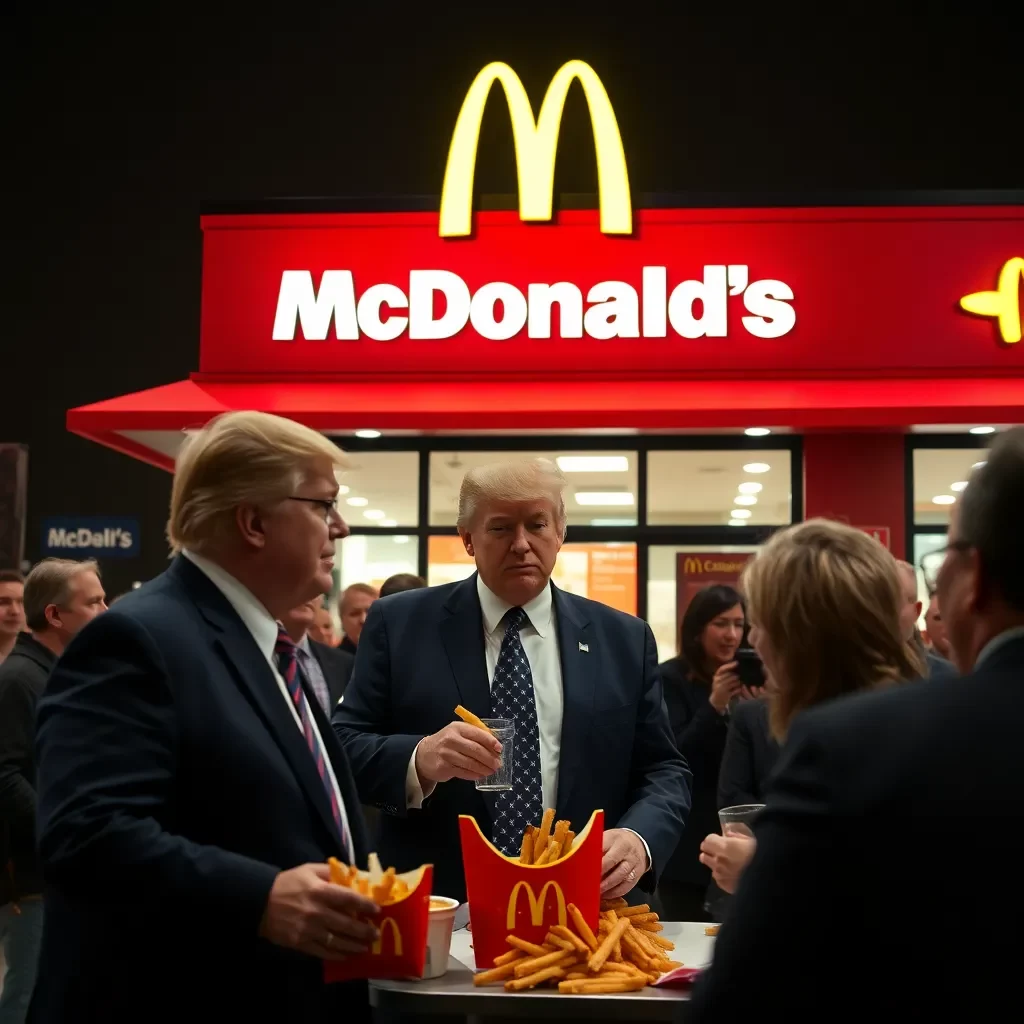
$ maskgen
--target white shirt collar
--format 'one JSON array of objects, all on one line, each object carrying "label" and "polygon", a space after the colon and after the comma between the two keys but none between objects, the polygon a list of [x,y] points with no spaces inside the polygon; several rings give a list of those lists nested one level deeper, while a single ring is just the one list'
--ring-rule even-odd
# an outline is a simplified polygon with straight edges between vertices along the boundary
[{"label": "white shirt collar", "polygon": [[[495,595],[484,583],[477,573],[477,590],[481,606],[485,629],[488,634],[494,633],[499,627],[506,612],[514,606]],[[522,606],[528,617],[530,624],[539,636],[545,637],[551,626],[553,607],[552,589],[550,581],[536,598]]]},{"label": "white shirt collar", "polygon": [[265,656],[272,661],[279,631],[278,624],[265,607],[248,589],[229,573],[210,559],[188,550],[183,550],[181,554],[202,571],[221,592],[235,610]]}]

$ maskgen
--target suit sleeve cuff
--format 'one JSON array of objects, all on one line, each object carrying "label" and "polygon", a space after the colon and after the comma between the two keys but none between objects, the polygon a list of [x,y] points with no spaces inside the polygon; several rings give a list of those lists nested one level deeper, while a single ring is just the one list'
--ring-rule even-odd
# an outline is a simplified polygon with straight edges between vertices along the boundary
[{"label": "suit sleeve cuff", "polygon": [[425,789],[421,784],[416,767],[416,754],[419,744],[417,744],[410,758],[407,770],[405,791],[406,795],[406,809],[421,809],[424,801],[430,797],[436,787],[436,783],[431,783]]},{"label": "suit sleeve cuff", "polygon": [[649,847],[645,839],[633,829],[625,829],[636,836],[641,842],[644,848],[646,857],[646,865],[644,871],[644,875],[651,870],[653,866],[653,861]]}]

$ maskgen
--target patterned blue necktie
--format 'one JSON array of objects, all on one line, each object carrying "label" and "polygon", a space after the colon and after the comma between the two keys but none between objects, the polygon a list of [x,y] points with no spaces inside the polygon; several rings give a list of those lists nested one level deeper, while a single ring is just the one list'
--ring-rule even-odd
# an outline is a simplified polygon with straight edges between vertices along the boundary
[{"label": "patterned blue necktie", "polygon": [[538,722],[531,669],[520,636],[520,629],[529,623],[525,611],[517,606],[504,615],[505,632],[496,666],[491,692],[492,713],[494,717],[515,720],[513,789],[497,793],[493,837],[494,844],[506,855],[517,855],[521,849],[522,835],[528,825],[540,823],[543,813],[543,799]]}]

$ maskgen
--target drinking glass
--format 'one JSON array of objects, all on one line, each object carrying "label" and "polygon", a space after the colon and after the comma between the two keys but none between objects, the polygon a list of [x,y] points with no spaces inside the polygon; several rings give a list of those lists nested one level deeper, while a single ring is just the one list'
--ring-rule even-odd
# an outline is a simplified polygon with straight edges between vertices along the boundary
[{"label": "drinking glass", "polygon": [[725,808],[719,810],[719,817],[723,836],[738,835],[753,836],[751,826],[758,815],[764,809],[765,804],[750,804],[746,805],[737,805]]},{"label": "drinking glass", "polygon": [[507,791],[513,788],[514,745],[515,727],[515,720],[503,719],[482,719],[483,723],[502,745],[499,768],[492,774],[476,780],[475,789],[482,791]]}]

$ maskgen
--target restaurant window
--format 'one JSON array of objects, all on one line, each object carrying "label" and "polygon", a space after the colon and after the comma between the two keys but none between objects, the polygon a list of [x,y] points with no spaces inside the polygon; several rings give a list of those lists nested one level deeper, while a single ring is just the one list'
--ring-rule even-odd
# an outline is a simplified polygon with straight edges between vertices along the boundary
[{"label": "restaurant window", "polygon": [[418,573],[418,537],[404,534],[381,534],[361,533],[352,535],[337,543],[337,562],[341,567],[338,589],[339,593],[353,583],[366,583],[377,588],[390,576],[399,573]]},{"label": "restaurant window", "polygon": [[625,527],[636,526],[638,522],[638,454],[634,451],[574,450],[568,448],[558,451],[456,451],[432,452],[430,456],[430,526],[455,526],[457,518],[459,490],[464,476],[470,469],[491,463],[541,457],[554,460],[566,477],[565,501],[568,526]]},{"label": "restaurant window", "polygon": [[[631,614],[637,612],[637,544],[611,541],[592,543],[565,543],[560,550],[552,576],[555,585],[566,592],[589,598]],[[475,565],[458,536],[430,536],[428,547],[428,586],[447,584],[467,578],[475,571]]]},{"label": "restaurant window", "polygon": [[652,526],[787,525],[792,521],[791,451],[782,449],[764,450],[738,450],[649,451],[647,474],[647,523]]},{"label": "restaurant window", "polygon": [[652,545],[648,551],[647,618],[657,643],[659,663],[678,654],[679,627],[682,613],[695,592],[705,586],[721,582],[736,587],[745,562],[757,551],[757,545]]},{"label": "restaurant window", "polygon": [[915,448],[912,453],[913,477],[913,521],[916,526],[937,526],[944,531],[948,525],[951,509],[966,486],[973,469],[984,461],[984,451],[973,445],[969,448]]},{"label": "restaurant window", "polygon": [[942,557],[938,554],[946,547],[947,538],[945,533],[916,533],[913,538],[913,563],[915,567],[917,578],[918,599],[922,602],[922,613],[918,623],[920,628],[925,629],[924,616],[927,611],[931,596],[928,590],[921,567],[924,558],[935,559]]},{"label": "restaurant window", "polygon": [[339,510],[351,527],[415,527],[419,525],[419,466],[417,453],[413,451],[357,451],[346,453],[351,465],[340,473]]}]

